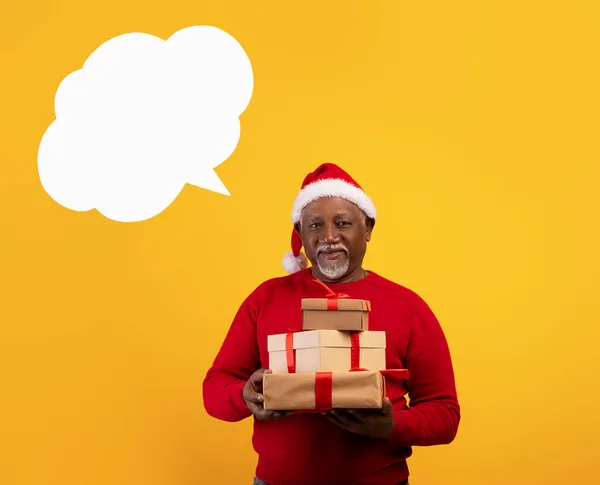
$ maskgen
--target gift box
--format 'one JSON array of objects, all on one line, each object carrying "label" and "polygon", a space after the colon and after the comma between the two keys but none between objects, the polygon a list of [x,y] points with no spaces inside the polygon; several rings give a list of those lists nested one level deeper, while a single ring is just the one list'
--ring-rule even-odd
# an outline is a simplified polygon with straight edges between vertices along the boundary
[{"label": "gift box", "polygon": [[377,409],[382,407],[382,402],[385,395],[385,381],[380,371],[370,371],[336,372],[319,372],[284,374],[264,374],[263,383],[264,409],[282,411],[324,411],[336,408],[370,408]]},{"label": "gift box", "polygon": [[371,306],[368,300],[341,298],[305,298],[301,300],[302,318],[302,327],[306,330],[315,330],[324,329],[354,331],[363,331],[368,330],[368,323]]},{"label": "gift box", "polygon": [[312,372],[324,371],[339,372],[348,371],[352,369],[382,370],[386,368],[386,333],[382,331],[372,331],[350,332],[335,330],[308,330],[282,334],[268,335],[269,367],[273,373]]}]

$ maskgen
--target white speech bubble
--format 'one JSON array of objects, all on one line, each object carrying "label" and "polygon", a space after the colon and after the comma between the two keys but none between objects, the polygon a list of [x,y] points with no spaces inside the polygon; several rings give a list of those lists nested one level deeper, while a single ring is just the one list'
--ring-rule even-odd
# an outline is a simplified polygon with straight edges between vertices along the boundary
[{"label": "white speech bubble", "polygon": [[64,207],[77,211],[97,210],[107,218],[121,222],[136,222],[154,217],[169,206],[187,183],[226,195],[231,195],[213,169],[230,157],[238,144],[240,136],[240,117],[250,102],[254,85],[251,63],[243,48],[231,35],[213,26],[193,26],[178,31],[166,40],[144,33],[129,33],[112,38],[98,47],[85,62],[82,68],[71,73],[60,83],[55,96],[55,119],[43,135],[38,152],[38,169],[42,185],[50,197]]}]

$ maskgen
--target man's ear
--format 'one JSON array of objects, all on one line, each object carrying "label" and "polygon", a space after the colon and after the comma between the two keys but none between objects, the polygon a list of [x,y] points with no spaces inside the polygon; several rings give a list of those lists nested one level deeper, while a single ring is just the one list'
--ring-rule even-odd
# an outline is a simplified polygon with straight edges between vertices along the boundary
[{"label": "man's ear", "polygon": [[294,223],[294,229],[298,234],[299,236],[300,234],[300,223],[296,223],[295,225]]},{"label": "man's ear", "polygon": [[375,224],[375,220],[371,218],[367,218],[366,221],[366,227],[367,225],[366,234],[366,238],[367,242],[370,242]]}]

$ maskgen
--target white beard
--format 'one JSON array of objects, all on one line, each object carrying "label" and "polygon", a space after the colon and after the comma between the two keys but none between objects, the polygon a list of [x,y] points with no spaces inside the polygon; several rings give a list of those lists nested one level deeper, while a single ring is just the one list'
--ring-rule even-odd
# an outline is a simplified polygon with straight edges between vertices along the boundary
[{"label": "white beard", "polygon": [[317,264],[321,273],[330,279],[335,280],[344,276],[348,270],[349,266],[349,252],[347,246],[340,244],[335,245],[323,245],[317,248],[317,255],[323,249],[343,249],[346,253],[346,259],[341,263],[334,260],[326,263],[323,265],[317,256]]},{"label": "white beard", "polygon": [[335,280],[340,278],[344,276],[348,270],[349,266],[349,261],[347,260],[342,264],[332,263],[325,267],[318,263],[319,269],[323,275],[330,279]]}]

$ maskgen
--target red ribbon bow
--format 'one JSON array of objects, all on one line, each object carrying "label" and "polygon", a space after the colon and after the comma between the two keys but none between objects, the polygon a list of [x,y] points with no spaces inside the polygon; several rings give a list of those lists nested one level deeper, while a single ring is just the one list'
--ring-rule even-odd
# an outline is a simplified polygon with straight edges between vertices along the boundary
[{"label": "red ribbon bow", "polygon": [[327,299],[327,310],[338,310],[338,299],[348,299],[351,297],[344,293],[337,293],[331,290],[326,284],[316,278],[312,280],[318,284],[324,287],[328,292],[325,296]]},{"label": "red ribbon bow", "polygon": [[325,296],[330,299],[333,298],[350,298],[350,296],[346,294],[342,293],[337,293],[331,290],[326,284],[316,278],[312,280],[323,287],[329,292]]}]

